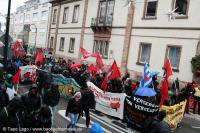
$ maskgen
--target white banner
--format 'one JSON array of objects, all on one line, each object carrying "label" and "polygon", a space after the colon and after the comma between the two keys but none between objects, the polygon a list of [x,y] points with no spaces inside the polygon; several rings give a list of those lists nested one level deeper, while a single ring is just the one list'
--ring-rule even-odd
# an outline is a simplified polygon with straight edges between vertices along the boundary
[{"label": "white banner", "polygon": [[125,93],[115,93],[105,92],[105,93],[100,89],[97,87],[91,82],[87,82],[87,86],[92,90],[95,96],[96,106],[96,108],[95,109],[105,114],[116,117],[122,119],[123,119],[124,107],[124,102],[126,95]]},{"label": "white banner", "polygon": [[[32,80],[33,76],[35,77],[36,75],[36,71],[37,67],[34,65],[29,65],[25,66],[22,66],[20,67],[21,71],[21,81],[30,80],[28,79]],[[26,78],[26,73],[28,75],[29,79]]]}]

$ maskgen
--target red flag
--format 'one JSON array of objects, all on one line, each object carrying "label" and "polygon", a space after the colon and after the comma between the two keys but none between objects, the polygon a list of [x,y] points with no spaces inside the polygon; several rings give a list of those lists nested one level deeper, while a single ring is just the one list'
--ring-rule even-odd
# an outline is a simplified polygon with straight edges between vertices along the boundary
[{"label": "red flag", "polygon": [[18,84],[19,82],[21,71],[21,69],[20,69],[16,72],[18,73],[14,73],[16,74],[12,77],[12,83],[14,84]]},{"label": "red flag", "polygon": [[110,80],[117,78],[118,78],[122,77],[120,75],[120,73],[115,60],[114,61],[112,65],[108,70],[105,78],[101,85],[101,87],[105,92],[107,89],[107,81]]},{"label": "red flag", "polygon": [[70,67],[70,69],[75,70],[73,69],[78,68],[82,66],[84,64],[79,63],[77,64],[72,64]]},{"label": "red flag", "polygon": [[25,51],[20,42],[19,41],[15,41],[17,42],[14,42],[13,47],[13,56],[17,57],[21,57],[25,55]]},{"label": "red flag", "polygon": [[107,89],[107,81],[108,81],[106,77],[105,78],[102,83],[101,86],[101,87],[105,92]]},{"label": "red flag", "polygon": [[43,54],[38,53],[35,60],[35,62],[36,66],[38,61],[39,61],[41,65],[43,61]]},{"label": "red flag", "polygon": [[162,105],[165,100],[169,98],[168,89],[169,83],[168,82],[168,78],[172,75],[172,71],[170,62],[167,56],[165,63],[165,70],[164,74],[165,72],[164,76],[164,80],[162,82],[162,87],[160,91],[161,92],[161,96],[160,107]]},{"label": "red flag", "polygon": [[88,52],[82,47],[80,47],[80,51],[84,59],[88,59],[87,58],[92,56],[93,57],[97,57],[97,54],[92,54]]},{"label": "red flag", "polygon": [[92,73],[94,74],[92,75],[96,75],[97,71],[96,67],[92,64],[87,68],[87,72]]},{"label": "red flag", "polygon": [[165,68],[165,72],[167,80],[169,77],[170,76],[172,75],[172,70],[169,58],[167,57],[166,56]]},{"label": "red flag", "polygon": [[[120,73],[115,60],[114,61],[111,67],[111,71],[110,71],[111,74],[108,75],[109,77],[108,77],[108,80],[111,80],[115,78],[120,78],[121,76],[120,76]],[[110,75],[110,76],[109,75]]]},{"label": "red flag", "polygon": [[100,70],[104,65],[102,59],[99,54],[98,52],[96,60],[96,66],[97,70]]}]

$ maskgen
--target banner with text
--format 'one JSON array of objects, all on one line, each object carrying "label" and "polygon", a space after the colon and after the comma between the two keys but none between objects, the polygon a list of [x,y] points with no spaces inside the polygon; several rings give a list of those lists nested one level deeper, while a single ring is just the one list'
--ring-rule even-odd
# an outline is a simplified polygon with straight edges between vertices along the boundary
[{"label": "banner with text", "polygon": [[166,118],[165,119],[165,120],[170,126],[172,130],[175,130],[177,128],[177,124],[180,123],[183,118],[186,104],[186,101],[182,101],[184,102],[180,102],[180,104],[178,104],[171,106],[161,106],[160,110],[165,110],[167,114]]},{"label": "banner with text", "polygon": [[96,106],[96,108],[95,109],[105,114],[116,117],[122,119],[123,119],[124,107],[124,100],[126,96],[125,93],[115,93],[105,92],[105,93],[100,89],[97,87],[91,82],[87,82],[87,86],[92,90],[95,96]]},{"label": "banner with text", "polygon": [[146,120],[150,117],[151,117],[155,116],[158,112],[159,110],[159,106],[148,101],[142,98],[136,97],[131,98],[127,97],[125,100],[124,105],[125,103],[124,109],[125,115],[125,119],[127,122],[129,124],[134,127],[134,128],[139,129],[143,128],[145,120]]}]

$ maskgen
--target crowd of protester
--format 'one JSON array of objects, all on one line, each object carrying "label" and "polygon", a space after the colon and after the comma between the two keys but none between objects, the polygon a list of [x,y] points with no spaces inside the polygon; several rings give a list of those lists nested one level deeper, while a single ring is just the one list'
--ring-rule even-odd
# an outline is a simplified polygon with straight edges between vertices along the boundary
[{"label": "crowd of protester", "polygon": [[[31,86],[28,92],[20,95],[16,87],[12,82],[12,76],[19,70],[19,66],[34,65],[33,61],[31,57],[25,57],[21,59],[13,58],[5,71],[1,67],[0,70],[1,83],[0,90],[0,131],[3,132],[3,127],[7,127],[42,128],[50,128],[55,126],[54,122],[56,110],[57,105],[59,104],[60,96],[57,85],[52,84],[52,80],[51,76],[47,76],[37,73],[37,78],[36,83]],[[103,71],[94,75],[92,73],[88,73],[87,70],[88,64],[83,64],[82,66],[72,70],[70,66],[76,63],[71,60],[66,61],[62,60],[56,61],[53,57],[44,58],[43,63],[37,62],[36,65],[38,69],[42,69],[55,74],[61,74],[67,78],[74,78],[77,83],[81,86],[81,92],[73,92],[73,97],[69,100],[65,115],[70,117],[71,121],[67,127],[68,128],[75,128],[75,125],[79,118],[85,114],[86,118],[86,127],[89,127],[90,122],[90,118],[89,109],[95,109],[95,104],[94,95],[91,90],[87,88],[86,82],[89,81],[93,82],[97,87],[101,88],[101,85],[107,73]],[[178,77],[169,87],[169,99],[165,100],[164,105],[170,106],[176,104],[185,99],[187,99],[186,109],[186,113],[189,113],[189,107],[190,97],[194,97],[194,104],[193,113],[196,113],[195,110],[197,103],[200,107],[200,96],[198,92],[198,86],[193,82],[187,84],[184,88],[180,88]],[[108,82],[108,87],[107,91],[114,93],[126,93],[126,95],[131,97],[134,96],[136,91],[139,86],[139,81],[135,81],[131,78],[129,73],[127,73],[121,78],[117,79],[113,79]],[[156,117],[152,119],[147,121],[144,128],[144,133],[152,133],[169,132],[169,126],[163,120],[166,115],[166,113],[162,111]],[[151,98],[152,102],[159,104],[161,98],[160,91],[160,83],[158,79],[156,74],[153,78],[153,82],[151,87],[157,92],[155,98]],[[198,110],[198,114],[200,114],[200,108]]]}]

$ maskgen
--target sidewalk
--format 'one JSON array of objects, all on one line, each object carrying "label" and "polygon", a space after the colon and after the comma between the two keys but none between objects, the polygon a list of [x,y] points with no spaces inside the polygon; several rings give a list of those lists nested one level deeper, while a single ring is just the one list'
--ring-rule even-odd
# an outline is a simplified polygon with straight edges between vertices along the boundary
[{"label": "sidewalk", "polygon": [[185,114],[184,117],[187,117],[195,120],[200,121],[200,115],[198,114],[194,114],[190,112],[190,114]]}]

